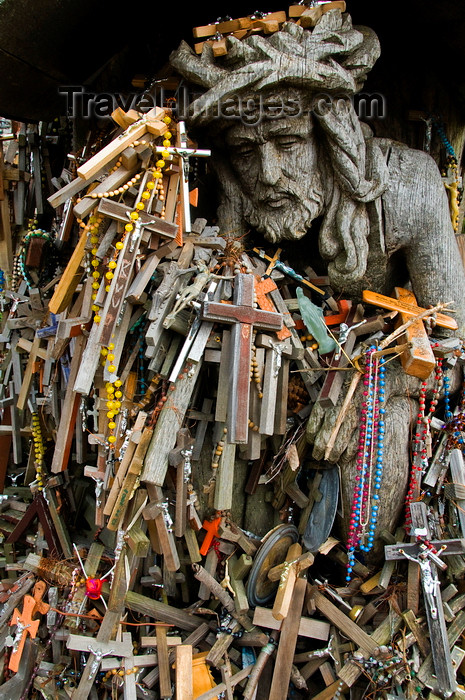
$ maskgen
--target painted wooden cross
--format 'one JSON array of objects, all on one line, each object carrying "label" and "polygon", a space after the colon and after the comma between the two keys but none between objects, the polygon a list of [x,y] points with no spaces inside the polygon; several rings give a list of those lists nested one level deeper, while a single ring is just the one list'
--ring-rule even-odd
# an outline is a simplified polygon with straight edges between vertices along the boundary
[{"label": "painted wooden cross", "polygon": [[264,251],[254,247],[254,252],[258,254],[262,259],[268,261],[269,265],[265,274],[270,275],[273,268],[282,272],[290,277],[320,294],[325,297],[327,296],[326,292],[295,271],[295,270],[281,261],[279,257],[282,250],[278,249],[273,257],[266,255]]},{"label": "painted wooden cross", "polygon": [[27,635],[29,634],[31,638],[35,638],[40,624],[40,620],[32,621],[32,615],[36,607],[37,600],[26,593],[23,600],[23,609],[21,613],[16,607],[10,622],[10,626],[16,626],[16,631],[13,643],[13,647],[8,666],[11,671],[17,672]]},{"label": "painted wooden cross", "polygon": [[[418,315],[427,310],[410,301],[405,301],[401,298],[397,299],[379,294],[365,289],[362,294],[363,301],[370,304],[393,311],[397,311],[411,317]],[[457,330],[458,326],[456,320],[450,316],[438,312],[435,316],[436,325],[451,330]]]},{"label": "painted wooden cross", "polygon": [[[256,275],[255,280],[255,294],[258,305],[260,309],[267,311],[275,312],[276,308],[272,300],[267,295],[276,290],[277,290],[277,285],[271,277],[266,277],[262,278]],[[281,330],[276,332],[277,338],[281,341],[290,337],[291,332],[285,325]]]},{"label": "painted wooden cross", "polygon": [[247,443],[248,437],[250,366],[251,358],[253,327],[259,328],[264,330],[279,331],[283,323],[281,314],[254,309],[254,276],[241,273],[236,276],[234,288],[233,304],[226,304],[208,301],[203,303],[201,314],[203,319],[224,323],[232,324],[231,339],[230,368],[230,381],[227,424],[228,430],[228,441],[232,443]]},{"label": "painted wooden cross", "polygon": [[190,157],[207,157],[211,155],[211,151],[207,149],[188,148],[188,141],[184,122],[180,121],[177,126],[178,134],[178,143],[176,147],[156,147],[156,153],[167,152],[178,157],[180,161],[180,188],[182,211],[183,233],[190,233],[192,229],[189,198],[189,161]]}]

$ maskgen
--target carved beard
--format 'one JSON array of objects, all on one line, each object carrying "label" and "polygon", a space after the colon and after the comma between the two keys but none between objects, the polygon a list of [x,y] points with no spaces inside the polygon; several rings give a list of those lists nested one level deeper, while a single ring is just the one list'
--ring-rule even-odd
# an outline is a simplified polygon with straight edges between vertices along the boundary
[{"label": "carved beard", "polygon": [[[241,191],[241,197],[243,209],[243,216],[246,222],[273,244],[283,240],[298,240],[304,236],[315,218],[321,215],[324,205],[324,194],[321,175],[313,175],[311,184],[307,184],[304,174],[301,183],[288,183],[284,186],[280,185],[272,188],[257,187],[252,197]],[[281,206],[273,206],[268,202],[277,200],[281,196],[286,199]]]}]

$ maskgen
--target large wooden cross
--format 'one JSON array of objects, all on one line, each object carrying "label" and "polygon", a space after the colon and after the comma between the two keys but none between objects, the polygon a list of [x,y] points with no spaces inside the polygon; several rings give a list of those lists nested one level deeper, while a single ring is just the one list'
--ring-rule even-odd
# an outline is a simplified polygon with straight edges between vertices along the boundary
[{"label": "large wooden cross", "polygon": [[[405,314],[408,316],[416,316],[428,310],[414,304],[403,301],[401,298],[397,299],[379,294],[365,289],[362,294],[363,301],[378,307]],[[442,313],[437,313],[435,316],[436,325],[451,330],[457,330],[458,326],[455,319]]]},{"label": "large wooden cross", "polygon": [[228,430],[228,443],[246,443],[248,439],[249,399],[250,368],[253,331],[254,327],[265,330],[278,331],[282,328],[283,323],[281,314],[254,309],[254,276],[241,273],[236,276],[234,288],[233,304],[226,304],[208,301],[203,303],[201,314],[203,319],[229,324],[232,324],[231,339],[230,368],[230,383],[227,424]]}]

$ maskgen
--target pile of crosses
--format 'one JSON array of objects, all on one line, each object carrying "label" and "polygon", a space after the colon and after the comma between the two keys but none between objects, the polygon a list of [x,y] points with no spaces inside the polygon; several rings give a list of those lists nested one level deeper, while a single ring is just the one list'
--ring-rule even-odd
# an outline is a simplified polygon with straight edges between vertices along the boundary
[{"label": "pile of crosses", "polygon": [[[453,338],[435,343],[435,357],[421,319],[436,312],[419,308],[409,291],[398,288],[395,300],[366,291],[363,305],[333,299],[327,277],[318,277],[311,268],[296,272],[274,251],[249,249],[199,218],[191,222],[190,159],[209,156],[189,140],[182,122],[176,124],[168,110],[157,107],[146,113],[115,111],[118,133],[89,140],[90,153],[73,156],[77,172],[66,184],[51,176],[45,133],[24,127],[6,149],[2,177],[2,321],[0,461],[1,482],[0,633],[2,637],[2,696],[14,698],[180,698],[298,698],[367,697],[376,698],[465,697],[457,679],[465,653],[460,644],[465,628],[463,578],[465,475],[461,449],[452,449],[451,435],[462,431],[464,399],[431,422],[431,446],[425,453],[424,499],[410,499],[409,529],[380,533],[386,545],[383,562],[374,568],[355,558],[347,581],[348,552],[332,530],[338,502],[338,468],[320,468],[308,458],[304,426],[313,405],[336,406],[347,373],[359,382],[367,348],[376,338],[380,355],[393,343],[407,371],[441,357],[447,369],[462,361],[460,342]],[[276,525],[260,537],[236,523],[237,501],[269,485]],[[40,218],[48,202],[56,211],[53,234],[32,224],[14,249],[14,232],[24,226],[28,206]],[[251,465],[244,493],[237,494],[237,461]],[[436,323],[454,328],[453,318],[435,313]],[[401,329],[392,330],[395,316],[401,318]],[[43,200],[48,184],[56,190]]]}]

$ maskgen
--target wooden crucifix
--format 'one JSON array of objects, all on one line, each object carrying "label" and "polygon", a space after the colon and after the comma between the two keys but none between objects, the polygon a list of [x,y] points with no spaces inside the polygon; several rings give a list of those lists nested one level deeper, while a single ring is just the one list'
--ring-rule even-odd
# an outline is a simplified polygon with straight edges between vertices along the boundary
[{"label": "wooden crucifix", "polygon": [[13,642],[13,647],[9,662],[8,669],[17,673],[27,635],[30,635],[31,638],[35,638],[38,628],[40,624],[40,620],[32,621],[32,615],[36,606],[36,599],[26,593],[23,600],[23,609],[21,613],[16,607],[10,622],[10,626],[16,626],[16,633]]},{"label": "wooden crucifix", "polygon": [[[411,317],[418,315],[427,310],[409,302],[404,301],[401,298],[397,299],[379,294],[365,289],[362,294],[363,301],[378,307],[388,309],[388,310],[401,312]],[[451,330],[457,330],[458,326],[456,320],[450,316],[440,313],[434,315],[436,325]]]},{"label": "wooden crucifix", "polygon": [[192,230],[190,211],[189,192],[189,159],[192,157],[207,157],[211,155],[211,151],[207,149],[188,148],[188,141],[184,121],[180,121],[177,126],[178,132],[178,142],[176,147],[156,147],[156,152],[161,153],[166,151],[172,155],[179,157],[181,167],[180,170],[180,188],[182,212],[182,223],[183,233],[190,233]]},{"label": "wooden crucifix", "polygon": [[156,107],[155,108],[127,127],[124,132],[114,139],[85,163],[78,168],[77,173],[79,177],[87,181],[91,180],[100,170],[114,159],[132,143],[148,132],[156,136],[160,136],[169,129],[168,127],[162,120],[165,115],[164,110]]},{"label": "wooden crucifix", "polygon": [[289,361],[294,357],[299,355],[288,339],[284,342],[276,342],[271,336],[263,334],[257,334],[255,341],[255,346],[266,348],[265,371],[263,381],[263,397],[261,403],[259,430],[260,434],[269,435],[285,433],[285,421],[287,417],[287,395],[289,374],[288,369]]},{"label": "wooden crucifix", "polygon": [[253,331],[254,327],[265,330],[278,331],[282,328],[282,315],[277,313],[259,310],[254,308],[254,276],[240,273],[235,278],[233,304],[226,304],[208,301],[203,303],[201,314],[203,319],[224,323],[232,324],[231,339],[230,368],[230,380],[227,423],[228,431],[228,442],[233,443],[247,443],[248,436],[250,368]]},{"label": "wooden crucifix", "polygon": [[191,437],[188,429],[183,428],[178,431],[177,438],[177,445],[169,454],[169,464],[176,467],[176,497],[174,530],[176,537],[181,537],[185,534],[187,518],[187,485],[190,478],[190,469],[192,452],[194,441]]}]

